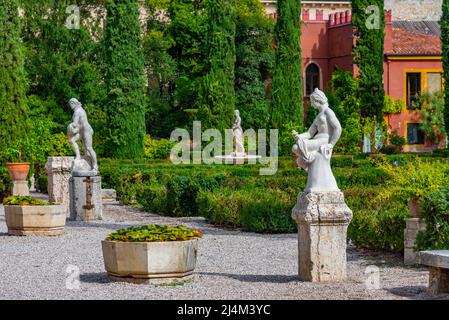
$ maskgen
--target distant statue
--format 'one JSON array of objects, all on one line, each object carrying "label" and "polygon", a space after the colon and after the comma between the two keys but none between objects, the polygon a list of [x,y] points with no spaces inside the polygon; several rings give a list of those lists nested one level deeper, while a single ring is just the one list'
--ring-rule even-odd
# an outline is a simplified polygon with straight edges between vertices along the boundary
[{"label": "distant statue", "polygon": [[291,133],[296,142],[292,150],[295,156],[297,165],[301,168],[308,172],[308,182],[304,192],[340,191],[331,170],[330,163],[333,148],[340,138],[342,131],[341,125],[335,114],[329,107],[326,95],[317,88],[310,97],[313,107],[319,111],[311,126],[307,132],[299,134],[295,131]]},{"label": "distant statue", "polygon": [[[74,113],[72,118],[72,122],[68,127],[68,132],[70,139],[70,143],[75,154],[76,155],[72,170],[74,172],[84,172],[97,173],[98,171],[97,157],[92,145],[92,140],[94,132],[87,119],[87,115],[80,102],[77,99],[73,98],[68,102]],[[84,158],[81,156],[77,141],[81,141],[85,154]]]},{"label": "distant statue", "polygon": [[235,114],[236,118],[234,125],[232,129],[233,133],[233,138],[235,145],[235,152],[232,154],[235,156],[243,156],[246,154],[245,152],[243,140],[243,130],[241,126],[241,120],[239,110],[235,110]]}]

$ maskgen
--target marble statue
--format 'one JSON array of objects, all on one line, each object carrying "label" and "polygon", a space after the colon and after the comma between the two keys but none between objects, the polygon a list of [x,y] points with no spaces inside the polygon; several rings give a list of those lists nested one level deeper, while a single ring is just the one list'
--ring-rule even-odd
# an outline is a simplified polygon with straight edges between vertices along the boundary
[{"label": "marble statue", "polygon": [[295,131],[291,133],[296,142],[293,147],[293,151],[298,166],[308,172],[308,182],[304,192],[316,192],[339,191],[336,181],[331,170],[330,163],[333,148],[340,138],[342,130],[340,123],[335,114],[329,107],[327,98],[323,92],[316,88],[310,98],[313,107],[319,111],[311,126],[307,132],[299,134]]},{"label": "marble statue", "polygon": [[235,150],[233,153],[234,156],[244,156],[246,155],[244,147],[243,136],[243,130],[241,126],[241,119],[240,115],[239,110],[235,110],[235,114],[236,118],[234,125],[232,129],[233,133],[233,138],[235,145]]},{"label": "marble statue", "polygon": [[301,281],[323,282],[328,281],[340,281],[346,279],[347,259],[346,255],[347,229],[353,215],[351,210],[345,203],[344,195],[339,189],[331,169],[331,158],[333,148],[341,136],[342,128],[335,114],[329,107],[327,98],[322,91],[316,88],[310,98],[313,107],[319,111],[311,126],[307,132],[299,134],[293,130],[292,134],[296,142],[293,149],[297,165],[308,172],[308,179],[304,192],[299,193],[296,204],[292,211],[292,217],[298,224],[298,274]]},{"label": "marble statue", "polygon": [[[92,146],[92,138],[94,132],[87,119],[87,115],[80,102],[77,99],[73,98],[68,102],[74,112],[73,114],[72,121],[68,127],[68,132],[70,139],[70,143],[75,154],[75,159],[72,165],[72,171],[73,175],[82,176],[93,176],[98,174],[97,156]],[[85,154],[82,158],[77,141],[81,141]]]}]

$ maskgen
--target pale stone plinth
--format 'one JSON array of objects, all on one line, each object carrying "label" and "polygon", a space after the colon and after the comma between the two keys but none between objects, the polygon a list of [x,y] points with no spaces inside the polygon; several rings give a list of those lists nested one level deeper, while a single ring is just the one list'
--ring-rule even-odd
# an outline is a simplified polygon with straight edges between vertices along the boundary
[{"label": "pale stone plinth", "polygon": [[69,182],[70,204],[70,215],[69,219],[73,221],[86,221],[102,219],[102,201],[101,178],[100,176],[94,176],[90,177],[71,177]]},{"label": "pale stone plinth", "polygon": [[70,213],[69,181],[71,176],[71,172],[72,162],[74,161],[74,157],[48,157],[47,162],[45,166],[45,170],[48,176],[48,187],[49,201],[64,204],[65,206],[66,217],[69,217]]},{"label": "pale stone plinth", "polygon": [[29,192],[28,181],[13,181],[12,184],[13,185],[12,194],[14,196],[29,196],[30,194]]},{"label": "pale stone plinth", "polygon": [[29,236],[33,235],[54,236],[63,234],[66,218],[64,205],[34,206],[5,205],[5,217],[8,230],[8,234],[12,235]]},{"label": "pale stone plinth", "polygon": [[184,241],[152,242],[128,242],[102,241],[102,248],[105,268],[111,280],[132,282],[137,283],[149,283],[145,280],[163,278],[182,278],[190,275],[193,273],[196,263],[198,247],[198,239]]},{"label": "pale stone plinth", "polygon": [[352,212],[346,204],[344,200],[344,196],[342,192],[336,191],[334,192],[304,192],[299,194],[297,202],[292,211],[292,217],[298,222],[298,241],[299,257],[298,261],[299,273],[299,280],[304,281],[318,282],[327,281],[338,281],[346,279],[346,254],[347,228],[352,218]]},{"label": "pale stone plinth", "polygon": [[427,251],[423,251],[419,253],[420,263],[426,265],[430,267],[429,280],[429,294],[436,295],[442,293],[449,293],[449,250],[431,250]]},{"label": "pale stone plinth", "polygon": [[406,223],[406,227],[404,231],[404,264],[411,265],[419,263],[419,253],[415,250],[416,244],[415,244],[417,236],[420,231],[425,231],[426,227],[425,222],[418,218],[408,218],[410,219],[405,219]]}]

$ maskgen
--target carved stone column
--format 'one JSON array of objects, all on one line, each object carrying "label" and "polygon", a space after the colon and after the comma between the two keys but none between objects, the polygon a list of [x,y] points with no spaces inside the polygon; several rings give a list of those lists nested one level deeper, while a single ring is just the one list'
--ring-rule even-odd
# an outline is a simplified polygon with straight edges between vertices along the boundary
[{"label": "carved stone column", "polygon": [[75,157],[48,157],[45,167],[46,172],[48,176],[48,192],[50,201],[64,204],[66,208],[66,214],[68,218],[70,214],[69,180],[71,175],[72,163]]},{"label": "carved stone column", "polygon": [[327,281],[338,281],[346,279],[346,264],[347,260],[346,256],[347,228],[352,218],[352,212],[345,202],[343,193],[339,191],[334,191],[330,192],[304,192],[299,194],[297,202],[292,211],[292,217],[298,222],[298,241],[299,257],[298,261],[299,273],[299,280],[304,281],[318,282]]}]

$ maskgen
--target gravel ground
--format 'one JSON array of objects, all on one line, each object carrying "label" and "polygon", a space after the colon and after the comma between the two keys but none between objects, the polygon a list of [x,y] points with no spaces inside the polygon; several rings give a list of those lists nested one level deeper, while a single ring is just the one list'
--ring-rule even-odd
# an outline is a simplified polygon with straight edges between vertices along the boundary
[{"label": "gravel ground", "polygon": [[[216,228],[207,223],[201,218],[169,218],[118,205],[105,205],[103,220],[89,223],[67,222],[65,235],[58,237],[8,237],[3,208],[0,205],[0,299],[276,299],[430,299],[426,292],[428,277],[428,269],[403,267],[400,255],[361,250],[352,246],[348,247],[348,280],[340,283],[309,283],[297,281],[297,234],[266,235]],[[104,270],[100,241],[114,230],[131,225],[152,223],[167,224],[180,224],[201,229],[205,235],[201,240],[196,270],[192,280],[173,286],[148,284],[144,285],[110,282]],[[364,283],[370,275],[365,273],[367,266],[377,266],[380,271],[380,289],[370,291]],[[66,283],[77,276],[77,268],[79,268],[79,288],[68,289]],[[436,299],[449,299],[449,295],[439,295]]]}]

